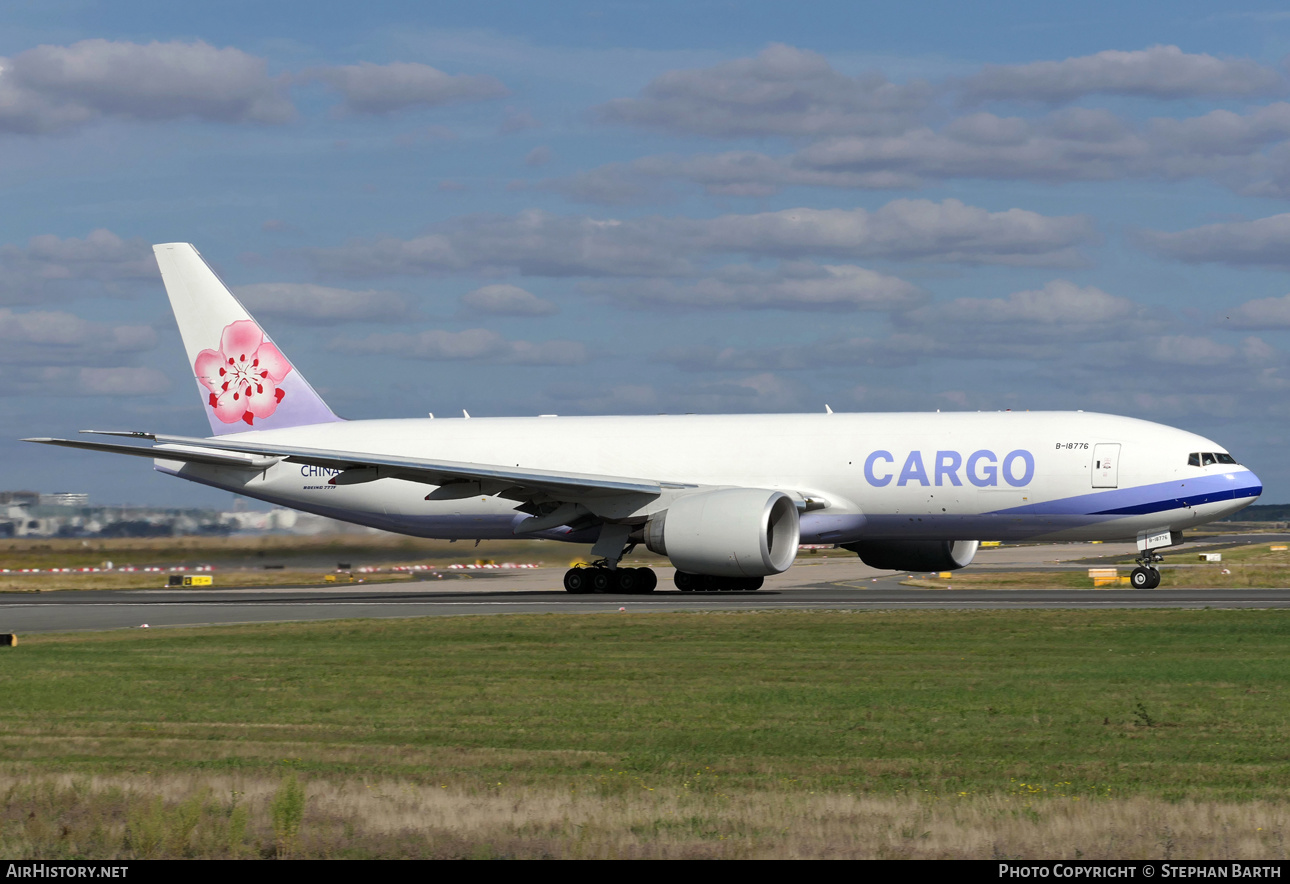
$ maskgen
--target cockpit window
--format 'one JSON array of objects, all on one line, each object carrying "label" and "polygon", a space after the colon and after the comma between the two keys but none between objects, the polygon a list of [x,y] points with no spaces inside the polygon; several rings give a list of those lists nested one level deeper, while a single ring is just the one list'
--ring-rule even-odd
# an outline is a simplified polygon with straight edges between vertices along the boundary
[{"label": "cockpit window", "polygon": [[1190,453],[1188,457],[1188,464],[1191,466],[1206,466],[1218,464],[1231,465],[1239,464],[1232,455],[1222,452],[1201,452],[1199,453]]}]

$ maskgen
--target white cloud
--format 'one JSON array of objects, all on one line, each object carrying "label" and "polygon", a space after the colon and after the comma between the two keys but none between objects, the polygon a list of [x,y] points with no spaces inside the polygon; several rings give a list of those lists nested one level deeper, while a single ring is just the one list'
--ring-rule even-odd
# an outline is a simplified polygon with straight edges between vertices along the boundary
[{"label": "white cloud", "polygon": [[737,253],[793,259],[814,257],[915,259],[960,264],[1066,265],[1081,262],[1078,247],[1099,240],[1090,220],[1080,216],[1050,217],[1019,208],[992,212],[951,199],[938,203],[926,200],[897,200],[875,211],[805,208],[703,219],[656,216],[624,220],[555,215],[533,209],[514,216],[471,216],[447,222],[435,232],[409,240],[390,238],[309,251],[309,255],[324,272],[356,276],[413,275],[441,272],[481,271],[539,276],[643,277],[696,276],[698,259]]},{"label": "white cloud", "polygon": [[670,180],[691,182],[714,196],[763,197],[790,186],[856,189],[907,189],[949,179],[1028,180],[1047,182],[1207,178],[1245,195],[1284,198],[1290,191],[1290,103],[1276,102],[1241,113],[1218,109],[1190,119],[1156,118],[1140,123],[1125,120],[1104,109],[1071,107],[1036,118],[1004,117],[983,111],[955,117],[938,129],[922,125],[897,133],[824,137],[790,155],[774,156],[749,150],[685,157],[659,154],[542,181],[539,186],[578,201],[607,205],[669,201],[677,196],[665,183]]},{"label": "white cloud", "polygon": [[711,251],[748,252],[791,258],[811,256],[874,257],[929,260],[952,263],[1059,264],[1077,261],[1075,247],[1098,239],[1089,219],[1080,216],[1048,217],[1021,208],[992,212],[951,198],[941,202],[901,199],[872,212],[863,209],[845,210],[792,209],[749,215],[728,215],[698,223],[702,244]]},{"label": "white cloud", "polygon": [[372,334],[362,340],[336,339],[330,344],[333,350],[358,355],[388,355],[432,361],[472,361],[524,365],[577,365],[587,362],[588,356],[585,345],[579,342],[557,340],[537,342],[507,340],[494,331],[486,329],[468,329],[457,333],[437,329],[413,333]]},{"label": "white cloud", "polygon": [[1017,100],[1056,103],[1072,101],[1088,94],[1125,95],[1159,99],[1246,97],[1285,93],[1286,82],[1278,72],[1247,59],[1222,59],[1206,54],[1185,53],[1177,46],[1159,45],[1136,51],[1107,50],[1092,55],[1018,65],[985,65],[979,73],[960,80],[957,85],[966,101]]},{"label": "white cloud", "polygon": [[574,381],[562,381],[552,384],[543,391],[544,398],[555,408],[564,412],[570,409],[581,414],[607,414],[638,412],[659,412],[664,410],[664,405],[657,390],[652,385],[631,383],[606,385],[589,384],[584,380]]},{"label": "white cloud", "polygon": [[357,291],[311,284],[291,283],[260,283],[236,287],[236,295],[254,315],[289,318],[295,323],[309,325],[327,325],[351,322],[397,322],[412,318],[416,312],[403,296],[392,292],[371,290]]},{"label": "white cloud", "polygon": [[1146,341],[1145,354],[1156,363],[1198,366],[1214,366],[1228,363],[1236,354],[1236,349],[1205,337],[1182,335],[1155,337]]},{"label": "white cloud", "polygon": [[1215,156],[1245,156],[1269,144],[1282,141],[1290,136],[1290,103],[1275,102],[1241,114],[1222,109],[1214,110],[1200,116],[1182,119],[1158,118],[1150,120],[1146,128],[1146,134],[1153,146],[1174,155]]},{"label": "white cloud", "polygon": [[774,43],[753,58],[736,59],[706,69],[669,71],[650,83],[639,98],[616,99],[598,108],[598,116],[604,120],[678,133],[730,137],[754,135],[817,135],[847,132],[884,132],[902,129],[929,104],[932,90],[923,82],[897,86],[876,73],[854,78],[837,73],[820,54]]},{"label": "white cloud", "polygon": [[660,360],[689,371],[783,371],[814,370],[826,367],[876,366],[883,367],[911,365],[938,351],[938,343],[928,335],[897,332],[877,337],[862,335],[833,335],[805,343],[765,347],[744,347],[692,346],[665,350],[659,356]]},{"label": "white cloud", "polygon": [[547,146],[543,145],[534,148],[525,156],[525,164],[529,166],[534,167],[545,165],[551,161],[553,155],[551,149]]},{"label": "white cloud", "polygon": [[804,400],[809,394],[798,382],[785,379],[772,372],[762,372],[757,374],[731,379],[714,380],[687,385],[682,394],[698,412],[729,411],[739,412],[762,411],[797,411],[803,408]]},{"label": "white cloud", "polygon": [[499,134],[507,135],[514,134],[531,129],[541,128],[543,124],[528,111],[512,108],[508,108],[504,117],[498,128]]},{"label": "white cloud", "polygon": [[70,313],[55,311],[31,311],[22,314],[0,307],[0,395],[124,397],[158,395],[169,390],[169,380],[164,373],[152,368],[133,366],[139,355],[156,347],[157,335],[153,327],[138,325],[116,325],[88,320]]},{"label": "white cloud", "polygon": [[1123,177],[1135,162],[1150,160],[1154,145],[1105,110],[1071,109],[1037,121],[1001,117],[984,112],[958,118],[939,131],[924,127],[889,137],[844,137],[827,139],[805,148],[791,158],[793,168],[835,173],[902,175],[913,181],[959,178],[1066,180],[1108,180]]},{"label": "white cloud", "polygon": [[461,298],[462,307],[471,312],[498,315],[521,316],[542,316],[556,314],[560,310],[554,303],[541,299],[524,289],[510,284],[491,284],[476,289],[468,293]]},{"label": "white cloud", "polygon": [[[652,157],[630,163],[614,163],[560,177],[544,179],[537,184],[538,189],[559,193],[573,201],[608,206],[663,202],[671,198],[670,192],[660,184],[650,171],[641,170],[639,165]],[[681,174],[673,177],[686,177]]]},{"label": "white cloud", "polygon": [[657,241],[665,232],[654,229],[668,224],[663,218],[624,221],[562,216],[530,209],[514,216],[476,215],[455,219],[441,226],[439,231],[407,240],[385,238],[372,242],[354,241],[338,247],[313,250],[307,254],[326,272],[357,276],[415,275],[462,271],[513,272],[534,276],[660,276],[689,274],[694,265],[671,246],[661,246]]},{"label": "white cloud", "polygon": [[[1231,351],[1179,337],[1162,337],[1157,334],[1168,320],[1149,316],[1144,309],[1130,300],[1063,280],[1053,280],[1040,289],[1015,292],[1004,298],[964,298],[890,312],[893,332],[883,335],[838,332],[805,343],[766,347],[691,346],[662,352],[661,360],[691,371],[736,370],[817,370],[830,367],[865,366],[888,367],[943,360],[972,360],[980,362],[1024,361],[1039,364],[1063,360],[1070,364],[1119,365],[1127,352],[1159,362],[1181,363],[1187,359],[1212,361],[1220,354],[1230,357]],[[1111,358],[1087,348],[1115,341]],[[1126,338],[1151,344],[1126,350],[1121,342]]]},{"label": "white cloud", "polygon": [[1028,326],[1099,326],[1121,322],[1138,317],[1143,309],[1126,298],[1111,295],[1095,287],[1081,287],[1064,279],[1049,281],[1042,289],[1015,292],[1004,298],[978,299],[964,298],[929,307],[909,316],[909,320],[932,319],[956,326],[967,324],[1024,324]]},{"label": "white cloud", "polygon": [[636,413],[739,413],[814,410],[821,408],[814,393],[796,379],[787,379],[767,370],[740,377],[727,377],[711,380],[698,380],[686,375],[681,382],[662,386],[636,383],[596,383],[588,380],[562,381],[550,385],[544,392],[543,400],[560,413],[611,414]]},{"label": "white cloud", "polygon": [[[1290,293],[1284,296],[1252,300],[1245,303],[1232,310],[1227,317],[1232,327],[1250,329],[1265,329],[1290,328]],[[1259,340],[1252,338],[1248,340]]]},{"label": "white cloud", "polygon": [[436,107],[452,103],[493,99],[509,94],[507,88],[496,78],[485,75],[451,75],[425,64],[401,62],[380,65],[364,62],[356,65],[316,68],[306,73],[305,78],[322,80],[344,96],[343,112],[357,114],[386,114],[411,108]]},{"label": "white cloud", "polygon": [[1290,267],[1290,212],[1247,222],[1218,223],[1176,232],[1145,231],[1136,235],[1139,243],[1158,254],[1187,263],[1220,263],[1238,266]]},{"label": "white cloud", "polygon": [[861,310],[898,310],[912,308],[924,302],[927,296],[919,287],[899,278],[853,265],[818,265],[800,262],[788,262],[771,271],[744,265],[730,265],[720,268],[709,278],[685,284],[662,280],[583,283],[583,291],[633,308],[650,309],[664,307],[680,309],[762,309],[846,311]]},{"label": "white cloud", "polygon": [[0,396],[70,397],[85,396],[97,399],[105,397],[120,398],[162,395],[170,390],[170,379],[158,369],[143,367],[111,367],[13,366],[0,366]]},{"label": "white cloud", "polygon": [[855,172],[811,168],[787,158],[774,157],[751,151],[733,151],[685,158],[665,155],[645,157],[626,163],[614,163],[562,177],[546,179],[538,185],[542,189],[560,193],[574,201],[603,205],[661,202],[673,199],[675,195],[660,183],[665,179],[681,179],[701,185],[710,196],[761,197],[772,195],[787,186],[811,186],[870,189],[891,189],[917,187],[923,182],[916,174],[881,169]]},{"label": "white cloud", "polygon": [[929,304],[918,309],[891,315],[894,326],[907,332],[926,335],[937,340],[936,351],[962,359],[987,360],[1019,359],[1040,362],[1062,359],[1078,362],[1087,358],[1083,347],[1112,341],[1122,350],[1125,338],[1138,341],[1168,326],[1168,317],[1151,313],[1130,299],[1110,294],[1094,286],[1080,286],[1062,278],[1046,283],[1042,288],[1015,292],[1003,298],[963,298]]},{"label": "white cloud", "polygon": [[1281,351],[1256,336],[1250,336],[1242,340],[1240,349],[1242,356],[1250,363],[1268,363],[1285,361],[1285,355]]},{"label": "white cloud", "polygon": [[293,118],[295,110],[285,94],[286,80],[268,76],[266,61],[231,47],[218,49],[200,41],[139,44],[91,38],[68,46],[43,45],[0,61],[0,131],[40,134],[61,131],[105,116],[148,121],[189,117],[218,122],[282,123]]},{"label": "white cloud", "polygon": [[123,367],[119,368],[79,368],[75,392],[83,395],[131,397],[135,396],[158,395],[168,392],[170,388],[170,379],[163,373],[153,368],[142,367],[138,368]]},{"label": "white cloud", "polygon": [[26,365],[78,365],[128,362],[140,353],[155,348],[157,341],[156,331],[149,325],[114,325],[86,320],[73,314],[53,311],[35,311],[19,313],[0,307],[0,363],[14,363]]},{"label": "white cloud", "polygon": [[158,270],[151,250],[146,242],[138,238],[126,240],[108,230],[98,228],[83,239],[58,237],[49,234],[32,237],[25,247],[11,244],[0,246],[0,303],[40,303],[51,297],[88,293],[117,292],[116,287],[121,281],[158,278]]}]

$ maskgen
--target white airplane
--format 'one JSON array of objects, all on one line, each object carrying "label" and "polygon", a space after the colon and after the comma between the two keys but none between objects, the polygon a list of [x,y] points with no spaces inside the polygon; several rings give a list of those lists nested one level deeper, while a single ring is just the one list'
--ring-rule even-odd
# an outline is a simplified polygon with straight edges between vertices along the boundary
[{"label": "white airplane", "polygon": [[980,540],[1135,540],[1140,553],[1131,584],[1142,589],[1159,585],[1158,550],[1181,542],[1183,530],[1226,516],[1252,503],[1262,492],[1260,480],[1216,443],[1192,433],[1137,419],[1083,412],[695,415],[426,419],[346,421],[334,414],[189,243],[153,247],[213,434],[206,438],[119,431],[82,431],[152,441],[153,445],[43,438],[25,441],[153,458],[160,472],[319,515],[415,536],[448,539],[541,538],[593,544],[594,566],[568,570],[563,581],[568,592],[651,592],[657,583],[653,570],[617,567],[622,556],[639,543],[671,560],[681,591],[751,590],[792,565],[800,542],[839,544],[875,568],[912,571],[954,570],[972,562]]}]

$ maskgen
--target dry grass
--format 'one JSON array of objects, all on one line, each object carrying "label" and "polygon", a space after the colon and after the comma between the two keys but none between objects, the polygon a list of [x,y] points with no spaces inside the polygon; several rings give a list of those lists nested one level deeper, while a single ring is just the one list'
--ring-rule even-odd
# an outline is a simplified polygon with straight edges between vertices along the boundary
[{"label": "dry grass", "polygon": [[[100,572],[95,573],[0,575],[0,592],[42,592],[72,590],[114,590],[166,588],[168,574],[156,572]],[[313,586],[323,583],[324,573],[320,571],[274,570],[238,570],[214,572],[214,587],[168,587],[177,590],[203,591],[214,588]],[[366,583],[390,583],[405,582],[412,578],[412,573],[366,573],[354,579],[356,583],[360,578]]]},{"label": "dry grass", "polygon": [[[477,547],[472,543],[428,540],[384,533],[364,533],[299,537],[278,535],[217,537],[132,538],[100,540],[35,538],[0,539],[0,569],[37,568],[43,572],[0,574],[0,592],[39,592],[61,590],[157,589],[165,584],[166,572],[120,571],[49,573],[50,568],[101,567],[109,561],[117,568],[128,566],[174,568],[214,565],[215,588],[317,585],[343,561],[357,567],[388,568],[401,565],[429,565],[436,568],[487,561],[548,564],[562,567],[586,549],[576,545],[537,541],[485,541]],[[417,575],[385,571],[356,574],[365,583],[403,582]],[[652,565],[661,559],[644,554]]]},{"label": "dry grass", "polygon": [[998,572],[966,570],[953,572],[948,579],[927,575],[916,575],[906,580],[901,581],[901,585],[938,589],[986,589],[1089,588],[1092,584],[1085,570],[1075,571],[1014,571]]},{"label": "dry grass", "polygon": [[117,565],[160,566],[211,564],[254,567],[266,563],[282,563],[291,568],[307,560],[333,564],[338,559],[372,564],[378,562],[400,563],[431,562],[442,564],[474,562],[479,557],[501,561],[563,563],[585,551],[587,547],[539,540],[484,541],[477,547],[471,541],[455,542],[424,539],[380,532],[307,536],[264,535],[254,536],[87,539],[31,538],[0,539],[0,568],[94,567],[109,559]]},{"label": "dry grass", "polygon": [[727,791],[693,786],[653,790],[609,775],[589,790],[506,787],[466,790],[456,786],[357,780],[306,782],[300,827],[292,831],[279,812],[290,781],[224,776],[42,777],[0,776],[0,853],[13,858],[255,857],[281,855],[301,857],[732,858],[887,858],[1286,859],[1290,808],[1276,803],[1167,802],[1146,797],[1114,798],[1063,797],[1020,785],[1009,794],[931,798],[824,793]]},{"label": "dry grass", "polygon": [[1196,588],[1281,588],[1290,586],[1290,565],[1252,564],[1231,564],[1210,564],[1173,568],[1164,567],[1161,571],[1162,578],[1161,587]]},{"label": "dry grass", "polygon": [[[1161,568],[1161,588],[1281,588],[1290,586],[1290,561],[1283,564],[1258,562],[1246,563],[1224,561],[1224,563],[1172,565],[1167,562]],[[1094,585],[1084,565],[1077,570],[1013,571],[955,571],[947,579],[921,574],[903,581],[901,585],[938,589],[1088,589]],[[1132,569],[1131,565],[1118,565],[1119,576],[1128,577]],[[1104,587],[1110,589],[1126,589],[1128,585]]]}]

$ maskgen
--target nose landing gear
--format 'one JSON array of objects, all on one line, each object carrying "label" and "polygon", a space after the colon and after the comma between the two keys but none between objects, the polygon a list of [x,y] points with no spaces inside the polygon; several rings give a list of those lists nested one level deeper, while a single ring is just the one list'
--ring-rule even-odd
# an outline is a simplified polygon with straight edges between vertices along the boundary
[{"label": "nose landing gear", "polygon": [[1155,564],[1163,561],[1163,557],[1150,550],[1144,550],[1137,560],[1138,566],[1131,572],[1130,583],[1136,589],[1153,589],[1159,586],[1161,579],[1160,573]]},{"label": "nose landing gear", "polygon": [[1131,585],[1137,589],[1153,589],[1158,587],[1161,578],[1159,573],[1155,568],[1141,567],[1137,567],[1132,572],[1130,578]]}]

